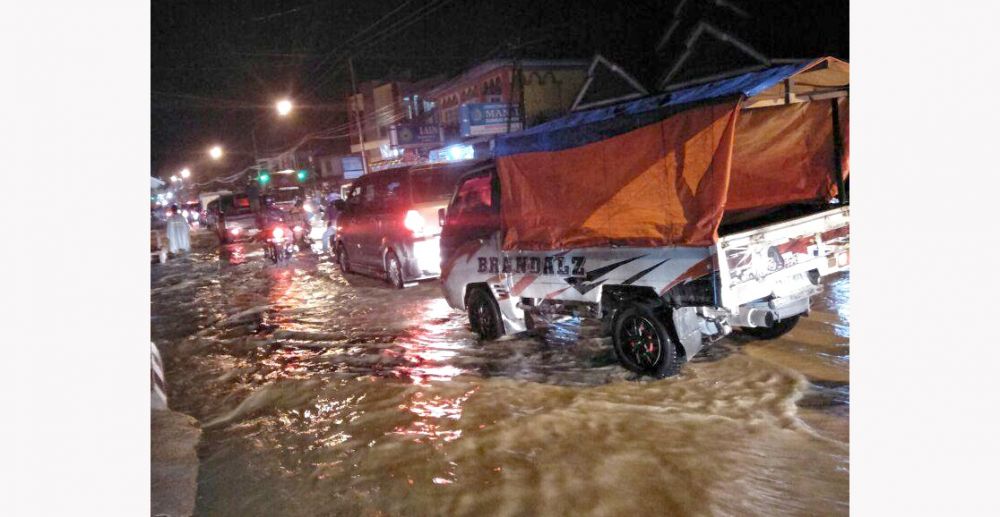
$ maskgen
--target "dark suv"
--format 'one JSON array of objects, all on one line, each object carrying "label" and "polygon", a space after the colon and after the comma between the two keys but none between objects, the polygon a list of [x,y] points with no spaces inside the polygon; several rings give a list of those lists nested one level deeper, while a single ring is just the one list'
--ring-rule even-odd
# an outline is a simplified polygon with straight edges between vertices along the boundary
[{"label": "dark suv", "polygon": [[363,176],[352,184],[343,210],[338,219],[335,251],[341,268],[344,272],[362,271],[382,277],[398,288],[402,288],[405,282],[438,277],[440,273],[440,234],[439,209],[446,207],[458,179],[470,169],[470,162],[459,164],[423,165],[377,172]]}]

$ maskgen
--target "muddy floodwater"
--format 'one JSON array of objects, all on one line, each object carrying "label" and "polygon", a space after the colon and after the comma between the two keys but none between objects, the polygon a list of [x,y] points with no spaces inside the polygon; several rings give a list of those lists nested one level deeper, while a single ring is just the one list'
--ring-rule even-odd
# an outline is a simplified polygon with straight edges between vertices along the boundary
[{"label": "muddy floodwater", "polygon": [[331,259],[306,252],[280,267],[265,262],[259,246],[234,244],[220,251],[211,234],[193,234],[195,249],[190,257],[152,266],[152,335],[166,362],[170,407],[196,417],[203,428],[196,514],[246,517],[252,515],[842,515],[848,513],[849,275],[829,277],[811,315],[781,339],[761,342],[735,335],[716,343],[685,366],[679,376],[662,380],[638,379],[615,363],[609,338],[600,338],[594,325],[572,321],[483,344],[470,332],[465,314],[448,308],[435,281],[397,291],[375,278],[341,274]]}]

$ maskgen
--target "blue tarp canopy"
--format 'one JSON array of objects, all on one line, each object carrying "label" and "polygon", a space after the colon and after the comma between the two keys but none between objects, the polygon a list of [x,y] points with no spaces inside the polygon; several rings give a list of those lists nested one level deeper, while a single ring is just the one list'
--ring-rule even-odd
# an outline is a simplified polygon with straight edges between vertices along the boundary
[{"label": "blue tarp canopy", "polygon": [[557,151],[583,145],[615,136],[658,121],[696,105],[739,96],[752,97],[772,87],[814,65],[816,61],[776,66],[670,92],[650,96],[617,105],[574,113],[522,131],[496,137],[494,153],[497,157],[530,152]]}]

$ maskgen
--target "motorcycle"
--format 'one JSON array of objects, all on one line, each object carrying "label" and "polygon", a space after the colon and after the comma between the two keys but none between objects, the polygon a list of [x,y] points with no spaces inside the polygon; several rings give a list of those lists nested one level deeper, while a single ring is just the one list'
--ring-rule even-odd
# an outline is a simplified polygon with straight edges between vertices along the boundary
[{"label": "motorcycle", "polygon": [[293,239],[296,244],[301,247],[308,247],[310,243],[309,235],[312,227],[307,223],[299,223],[294,226],[292,230]]},{"label": "motorcycle", "polygon": [[265,258],[269,259],[276,264],[281,261],[286,261],[290,259],[292,255],[298,248],[293,230],[282,224],[271,226],[266,235],[266,240],[264,250]]}]

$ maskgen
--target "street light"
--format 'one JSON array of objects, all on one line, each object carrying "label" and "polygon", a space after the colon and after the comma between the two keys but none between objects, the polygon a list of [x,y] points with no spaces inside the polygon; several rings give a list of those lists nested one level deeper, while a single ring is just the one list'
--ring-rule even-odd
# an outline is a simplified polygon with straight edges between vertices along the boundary
[{"label": "street light", "polygon": [[[287,116],[293,110],[293,104],[288,98],[277,100],[275,106],[278,114],[283,117]],[[253,145],[254,155],[255,160],[259,157],[256,138],[256,130],[260,121],[259,119],[254,122],[251,132],[251,137]]]},{"label": "street light", "polygon": [[186,178],[190,177],[191,172],[188,168],[184,168],[180,173],[182,177],[182,178]]},{"label": "street light", "polygon": [[170,181],[172,182],[176,182],[180,179],[175,175],[173,175],[170,177]]},{"label": "street light", "polygon": [[279,115],[284,116],[288,115],[291,111],[293,106],[291,101],[287,99],[283,99],[276,102],[276,108]]},{"label": "street light", "polygon": [[223,154],[223,150],[222,150],[221,146],[215,145],[209,150],[209,154],[213,160],[217,160],[221,158]]}]

